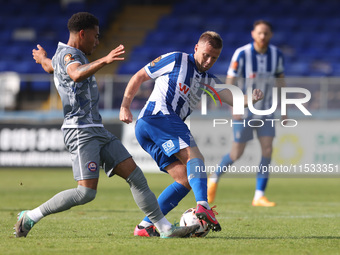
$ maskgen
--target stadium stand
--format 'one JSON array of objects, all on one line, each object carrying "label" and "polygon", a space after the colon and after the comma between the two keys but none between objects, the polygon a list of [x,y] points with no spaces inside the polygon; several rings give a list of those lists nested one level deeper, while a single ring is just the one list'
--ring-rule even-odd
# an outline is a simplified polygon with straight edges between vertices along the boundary
[{"label": "stadium stand", "polygon": [[338,65],[340,58],[338,43],[340,39],[338,32],[340,28],[336,10],[340,7],[340,2],[331,0],[322,2],[318,0],[305,1],[279,0],[274,2],[267,0],[260,0],[254,1],[250,0],[230,1],[217,0],[209,1],[186,0],[175,3],[171,14],[165,16],[159,20],[157,28],[147,34],[143,44],[135,47],[131,54],[132,58],[120,66],[118,73],[123,74],[134,73],[148,61],[169,50],[180,50],[192,52],[197,35],[206,30],[214,30],[220,33],[224,41],[224,48],[220,57],[211,71],[217,74],[225,74],[234,49],[251,41],[250,32],[253,22],[257,19],[266,19],[272,22],[274,27],[274,36],[272,43],[280,47],[286,56],[286,76],[330,76],[339,74]]},{"label": "stadium stand", "polygon": [[[251,41],[250,33],[253,21],[260,18],[272,21],[274,28],[273,44],[279,46],[286,56],[286,76],[340,76],[340,70],[340,34],[340,19],[338,15],[340,4],[337,0],[278,0],[274,3],[269,0],[237,0],[233,1],[221,0],[204,0],[162,1],[161,5],[159,1],[117,0],[98,0],[94,1],[76,0],[52,0],[48,1],[40,0],[29,1],[21,0],[0,0],[1,7],[0,14],[0,49],[3,54],[0,58],[0,72],[14,71],[20,74],[43,73],[41,67],[33,63],[31,51],[40,42],[47,51],[49,56],[52,56],[56,48],[58,41],[67,41],[68,35],[65,25],[71,14],[80,11],[90,11],[100,19],[101,29],[103,36],[99,47],[94,58],[100,57],[115,44],[122,43],[126,46],[126,61],[106,72],[121,74],[133,74],[145,64],[164,53],[177,50],[191,53],[198,37],[204,30],[214,30],[220,33],[224,41],[224,46],[221,56],[211,71],[216,74],[225,75],[231,56],[236,48]],[[22,81],[20,86],[21,91],[48,92],[51,84],[47,81],[32,82]]]},{"label": "stadium stand", "polygon": [[[46,50],[49,56],[53,55],[59,41],[67,42],[68,36],[68,32],[66,26],[68,19],[73,13],[80,11],[88,11],[96,15],[99,19],[103,29],[106,29],[105,24],[109,24],[110,20],[119,9],[121,5],[121,1],[107,1],[103,0],[89,1],[64,1],[48,0],[50,1],[38,0],[31,1],[19,0],[8,1],[6,0],[0,0],[1,7],[0,10],[0,34],[1,38],[0,45],[0,49],[2,53],[0,60],[0,72],[11,71],[17,72],[21,74],[36,73],[43,73],[43,69],[32,61],[32,49],[35,48],[37,43],[41,43]],[[50,82],[31,82],[33,83],[21,82],[21,90],[29,89],[33,91],[48,91],[50,87]],[[63,6],[61,2],[65,2]]]}]

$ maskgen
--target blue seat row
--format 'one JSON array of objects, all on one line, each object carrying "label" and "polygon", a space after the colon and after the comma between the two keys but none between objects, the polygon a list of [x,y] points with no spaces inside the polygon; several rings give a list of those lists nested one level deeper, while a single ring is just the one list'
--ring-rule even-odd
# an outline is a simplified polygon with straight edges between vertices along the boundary
[{"label": "blue seat row", "polygon": [[[24,0],[0,0],[0,49],[2,53],[0,60],[0,72],[5,71],[15,71],[22,74],[31,73],[42,73],[43,69],[32,60],[32,49],[36,47],[37,43],[42,44],[49,56],[53,55],[57,47],[58,41],[67,42],[68,38],[67,23],[70,16],[74,13],[81,11],[89,11],[98,17],[102,31],[109,25],[110,16],[121,7],[121,0],[109,1],[104,0],[76,2],[71,2],[66,6],[62,6],[60,0],[51,0],[47,1],[43,0],[28,1]],[[31,82],[29,87],[24,81],[21,85],[21,89],[31,88],[32,90],[45,91],[50,89],[48,82],[39,82],[37,83]]]},{"label": "blue seat row", "polygon": [[[186,49],[192,49],[201,33],[207,30],[213,30],[221,34],[224,41],[224,46],[221,56],[212,70],[219,74],[225,74],[226,70],[225,65],[230,59],[235,49],[247,43],[252,41],[251,35],[252,25],[256,19],[267,19],[273,24],[274,32],[272,43],[281,48],[286,57],[286,74],[311,76],[320,75],[339,75],[338,66],[340,62],[340,20],[338,13],[340,2],[336,0],[323,1],[319,0],[279,0],[274,3],[269,0],[240,0],[236,1],[218,0],[212,0],[208,2],[203,0],[184,0],[174,5],[172,13],[160,19],[156,28],[147,35],[143,45],[136,47],[131,54],[131,60],[120,67],[119,73],[126,73],[137,71],[135,64],[141,62],[145,64],[166,49],[170,51]],[[330,68],[316,68],[322,63]]]}]

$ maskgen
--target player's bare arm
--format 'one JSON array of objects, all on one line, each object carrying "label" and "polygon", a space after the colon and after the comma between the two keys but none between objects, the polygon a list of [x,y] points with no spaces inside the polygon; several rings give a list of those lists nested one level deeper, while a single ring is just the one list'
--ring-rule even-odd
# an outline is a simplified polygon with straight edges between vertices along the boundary
[{"label": "player's bare arm", "polygon": [[124,57],[120,57],[121,55],[125,53],[123,44],[118,46],[118,47],[113,50],[107,55],[104,57],[90,63],[82,65],[78,63],[73,64],[68,66],[67,71],[72,80],[76,82],[80,82],[89,77],[93,75],[100,69],[106,65],[110,64],[115,61],[120,61],[124,60]]},{"label": "player's bare arm", "polygon": [[[230,90],[226,89],[224,90],[223,90],[218,93],[220,97],[223,102],[228,104],[231,106],[233,106],[233,96]],[[254,89],[252,94],[252,98],[253,104],[263,99],[264,95],[262,91],[258,89]],[[234,85],[236,86],[237,77],[231,76],[228,75],[226,78],[226,84],[230,85]],[[244,95],[244,103],[245,103],[244,107],[248,107],[248,96],[246,95]]]},{"label": "player's bare arm", "polygon": [[53,73],[54,71],[53,66],[52,68],[52,63],[51,59],[47,57],[47,53],[43,47],[38,44],[37,46],[38,50],[37,49],[33,49],[32,52],[33,57],[36,62],[36,63],[41,64],[43,69],[48,73]]},{"label": "player's bare arm", "polygon": [[[228,104],[231,106],[233,106],[233,97],[232,92],[228,89],[224,89],[218,93],[222,101],[223,102]],[[252,95],[252,100],[253,104],[260,100],[262,100],[264,95],[263,96],[263,92],[259,89],[254,89]],[[244,95],[244,107],[248,107],[248,96],[246,95]]]},{"label": "player's bare arm", "polygon": [[237,77],[233,76],[227,75],[226,80],[226,84],[236,85]]},{"label": "player's bare arm", "polygon": [[120,120],[128,124],[132,122],[133,118],[132,114],[130,110],[130,106],[132,101],[139,89],[142,83],[146,81],[151,79],[144,69],[145,68],[142,68],[131,78],[125,90],[124,96],[122,102],[120,110],[120,114],[119,116]]}]

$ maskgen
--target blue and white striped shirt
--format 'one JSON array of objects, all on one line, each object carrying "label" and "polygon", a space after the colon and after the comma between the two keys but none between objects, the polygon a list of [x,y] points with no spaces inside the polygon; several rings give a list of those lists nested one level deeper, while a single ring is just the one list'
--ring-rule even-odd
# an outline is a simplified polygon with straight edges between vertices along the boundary
[{"label": "blue and white striped shirt", "polygon": [[[284,58],[282,52],[276,47],[272,45],[269,45],[266,53],[262,54],[257,52],[254,47],[253,43],[250,43],[237,49],[232,58],[228,71],[228,76],[242,78],[244,79],[238,79],[238,86],[246,93],[248,87],[257,88],[262,90],[264,94],[264,99],[256,103],[254,107],[259,110],[270,109],[272,105],[272,88],[275,86],[276,82],[275,78],[284,73]],[[251,117],[252,115],[250,111],[248,111],[248,115],[244,117]]]},{"label": "blue and white striped shirt", "polygon": [[139,118],[150,115],[155,115],[160,112],[164,114],[176,114],[183,120],[185,120],[200,101],[205,88],[210,91],[209,86],[213,87],[217,84],[221,84],[221,82],[213,75],[206,72],[199,72],[196,66],[193,54],[189,54],[180,52],[171,52],[173,53],[164,54],[145,66],[144,68],[147,73],[152,79],[156,79],[155,82],[154,88],[146,104],[139,115]]}]

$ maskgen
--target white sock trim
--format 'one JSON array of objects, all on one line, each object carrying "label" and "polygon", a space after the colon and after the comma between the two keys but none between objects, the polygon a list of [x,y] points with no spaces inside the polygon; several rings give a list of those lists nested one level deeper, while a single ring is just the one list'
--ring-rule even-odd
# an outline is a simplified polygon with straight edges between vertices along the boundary
[{"label": "white sock trim", "polygon": [[207,209],[210,210],[211,209],[207,201],[197,201],[197,204],[199,204],[203,206]]},{"label": "white sock trim", "polygon": [[148,222],[143,220],[143,221],[138,225],[143,227],[146,228],[153,225],[152,223]]},{"label": "white sock trim", "polygon": [[162,219],[157,222],[154,223],[155,227],[160,231],[158,232],[168,232],[171,228],[172,224],[164,217]]},{"label": "white sock trim", "polygon": [[264,191],[260,190],[255,190],[254,199],[255,200],[256,200],[262,197],[263,195],[264,197]]},{"label": "white sock trim", "polygon": [[36,223],[44,217],[39,207],[36,208],[27,212],[27,216]]}]

